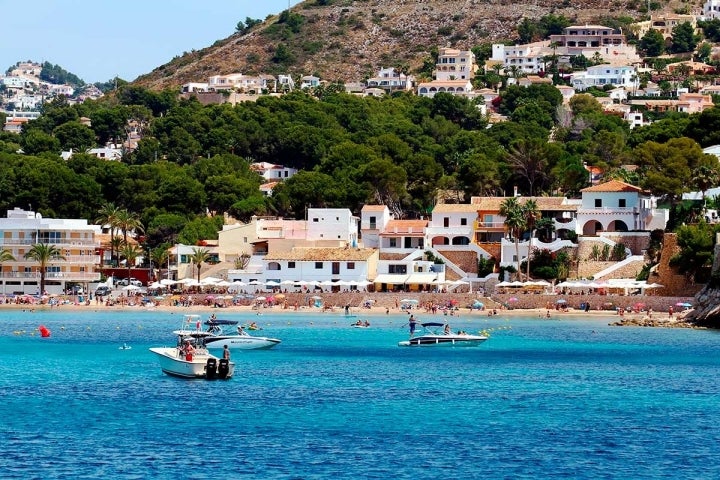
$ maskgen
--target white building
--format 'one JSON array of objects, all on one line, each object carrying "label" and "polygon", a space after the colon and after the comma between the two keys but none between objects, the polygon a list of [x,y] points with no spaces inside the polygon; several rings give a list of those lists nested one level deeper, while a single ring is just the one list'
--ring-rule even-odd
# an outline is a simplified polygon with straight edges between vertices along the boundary
[{"label": "white building", "polygon": [[361,211],[361,222],[360,227],[362,243],[365,248],[379,248],[380,244],[380,233],[384,231],[385,227],[392,218],[388,207],[384,205],[364,205]]},{"label": "white building", "polygon": [[720,18],[720,0],[706,0],[703,6],[703,15],[704,19],[709,20],[717,18]]},{"label": "white building", "polygon": [[626,65],[618,65],[605,64],[589,67],[586,71],[574,72],[571,76],[571,85],[578,91],[583,91],[591,87],[594,87],[602,89],[605,85],[622,86],[629,89],[636,88],[638,84],[638,78],[636,70],[634,66]]},{"label": "white building", "polygon": [[397,91],[410,91],[413,87],[414,77],[396,71],[394,67],[387,68],[381,68],[376,76],[368,79],[366,83],[368,88],[379,88],[388,92]]},{"label": "white building", "polygon": [[424,82],[418,85],[418,95],[423,96],[432,97],[436,94],[442,92],[454,95],[471,96],[473,91],[472,80],[478,67],[475,63],[475,56],[471,50],[464,51],[450,48],[440,48],[435,70],[433,72],[434,81],[428,82]]},{"label": "white building", "polygon": [[0,282],[3,294],[39,294],[40,284],[39,262],[24,257],[34,244],[46,244],[56,246],[64,258],[50,261],[46,268],[45,289],[49,294],[58,294],[63,292],[70,283],[80,283],[86,285],[100,280],[100,273],[95,271],[95,267],[100,264],[100,258],[96,251],[101,247],[97,236],[101,231],[99,225],[88,225],[87,220],[73,219],[46,219],[37,213],[16,208],[7,212],[7,218],[0,218],[0,230],[3,234],[0,238],[0,248],[8,250],[16,260],[4,261],[0,268]]},{"label": "white building", "polygon": [[270,253],[264,258],[265,267],[260,280],[265,281],[274,281],[280,283],[285,281],[328,282],[325,286],[329,289],[334,287],[328,283],[333,283],[340,289],[340,282],[358,282],[365,281],[376,276],[377,270],[378,251],[374,249],[344,248],[314,248],[296,247],[289,251]]},{"label": "white building", "polygon": [[542,41],[529,44],[509,46],[502,44],[493,44],[491,60],[503,63],[504,70],[508,70],[516,65],[524,74],[537,73],[545,70],[546,60],[553,52],[549,41]]},{"label": "white building", "polygon": [[351,246],[356,247],[358,242],[359,224],[359,218],[352,215],[350,209],[343,209],[309,208],[307,215],[307,241],[330,241],[334,243],[341,242]]},{"label": "white building", "polygon": [[285,180],[295,175],[298,171],[297,169],[274,164],[266,162],[258,162],[250,165],[250,169],[256,172],[260,175],[267,181],[274,181]]},{"label": "white building", "polygon": [[665,209],[657,209],[657,198],[646,194],[641,188],[616,180],[607,182],[589,187],[582,190],[582,203],[577,212],[577,233],[583,235],[596,235],[600,232],[607,231],[611,232],[644,231],[656,229],[664,229],[669,217],[669,211]]}]

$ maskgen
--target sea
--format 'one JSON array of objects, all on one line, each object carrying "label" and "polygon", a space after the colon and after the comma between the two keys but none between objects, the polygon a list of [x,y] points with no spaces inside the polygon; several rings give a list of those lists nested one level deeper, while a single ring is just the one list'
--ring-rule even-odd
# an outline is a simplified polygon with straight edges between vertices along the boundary
[{"label": "sea", "polygon": [[[558,318],[417,315],[420,321],[451,320],[453,330],[488,331],[491,337],[478,347],[399,347],[397,342],[408,339],[407,315],[368,316],[322,313],[256,314],[217,311],[218,318],[258,323],[264,330],[253,333],[283,340],[271,350],[232,352],[237,374],[228,381],[182,380],[164,375],[149,347],[174,345],[173,330],[181,327],[183,315],[192,311],[56,311],[9,310],[0,315],[0,476],[5,479],[388,479],[481,478],[496,479],[720,479],[717,449],[720,444],[720,333],[714,331],[610,326],[607,318],[562,317]],[[370,320],[370,329],[351,328],[357,318]],[[51,331],[50,338],[41,338],[37,330],[42,325]]]}]

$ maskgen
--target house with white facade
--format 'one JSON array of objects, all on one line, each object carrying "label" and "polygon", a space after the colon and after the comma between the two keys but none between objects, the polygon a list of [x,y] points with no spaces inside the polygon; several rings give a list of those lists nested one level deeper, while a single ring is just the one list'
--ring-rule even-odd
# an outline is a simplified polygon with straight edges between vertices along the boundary
[{"label": "house with white facade", "polygon": [[383,205],[364,205],[361,211],[360,223],[361,241],[363,246],[367,248],[380,248],[380,233],[384,231],[386,226],[392,217],[387,206]]},{"label": "house with white facade", "polygon": [[115,161],[121,161],[123,154],[123,150],[115,145],[109,145],[104,147],[94,148],[87,150],[86,154],[87,153],[101,159]]},{"label": "house with white facade", "polygon": [[86,286],[91,282],[100,281],[101,274],[95,270],[100,263],[98,252],[101,243],[96,238],[100,233],[100,225],[88,225],[87,220],[73,219],[56,219],[44,218],[38,213],[17,208],[7,211],[7,218],[0,218],[0,249],[7,249],[15,259],[3,262],[0,268],[0,286],[3,294],[40,294],[40,274],[38,262],[24,257],[34,244],[46,244],[55,246],[59,249],[64,258],[51,260],[46,267],[45,290],[50,294],[59,294],[64,292],[69,284],[79,283]]},{"label": "house with white facade", "polygon": [[720,18],[720,0],[706,0],[703,5],[703,9],[702,16],[704,20],[710,20]]},{"label": "house with white facade", "polygon": [[630,65],[621,65],[603,64],[590,67],[586,71],[574,72],[571,76],[571,85],[578,91],[583,91],[591,87],[602,88],[606,85],[621,86],[628,88],[637,88],[639,80],[635,67]]},{"label": "house with white facade", "polygon": [[291,76],[284,74],[280,74],[277,78],[276,87],[275,91],[292,91],[295,87],[295,83]]},{"label": "house with white facade", "polygon": [[301,77],[301,82],[300,87],[301,89],[310,88],[314,88],[320,86],[321,81],[319,77],[310,75]]},{"label": "house with white facade", "polygon": [[276,181],[285,180],[295,175],[298,171],[297,169],[267,162],[258,162],[250,164],[250,169],[254,171],[264,178],[267,181]]},{"label": "house with white facade", "polygon": [[434,81],[419,83],[417,93],[422,96],[432,97],[436,94],[442,92],[456,95],[471,96],[473,91],[472,80],[474,78],[477,67],[474,53],[468,49],[467,51],[449,48],[440,48],[435,70],[433,72]]},{"label": "house with white facade", "polygon": [[509,71],[511,68],[516,67],[525,74],[534,74],[546,70],[546,63],[548,58],[553,54],[553,50],[550,46],[550,41],[543,41],[527,44],[510,46],[502,44],[492,44],[492,53],[490,61],[501,62],[504,70]]},{"label": "house with white facade", "polygon": [[584,235],[596,235],[600,232],[607,232],[650,231],[656,229],[664,229],[669,218],[669,210],[657,208],[657,199],[636,186],[615,180],[592,186],[581,190],[581,205],[577,211],[577,224],[576,233]]},{"label": "house with white facade", "polygon": [[414,81],[414,77],[397,71],[393,66],[388,68],[381,68],[375,77],[372,77],[367,80],[366,84],[368,88],[378,88],[390,93],[394,91],[410,91],[413,87]]}]

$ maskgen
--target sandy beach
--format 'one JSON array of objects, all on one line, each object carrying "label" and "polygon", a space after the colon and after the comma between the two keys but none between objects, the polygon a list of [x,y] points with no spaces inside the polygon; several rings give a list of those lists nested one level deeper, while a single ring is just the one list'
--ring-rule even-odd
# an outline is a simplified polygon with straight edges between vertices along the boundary
[{"label": "sandy beach", "polygon": [[[436,319],[450,322],[472,318],[484,318],[492,316],[552,319],[590,317],[604,320],[613,325],[653,326],[658,327],[694,327],[682,322],[683,312],[674,312],[671,316],[668,311],[634,311],[619,313],[620,309],[612,310],[594,308],[587,311],[572,307],[558,309],[552,304],[546,303],[545,307],[522,308],[506,308],[504,303],[489,301],[494,305],[480,309],[471,309],[466,306],[451,306],[450,300],[433,304],[451,307],[438,309],[434,312],[430,308],[420,305],[404,308],[399,304],[395,307],[395,299],[387,298],[385,302],[374,301],[367,307],[350,306],[346,309],[335,305],[318,307],[303,305],[296,306],[287,302],[269,305],[250,302],[241,305],[233,304],[218,306],[212,302],[207,301],[205,295],[192,296],[192,301],[189,305],[176,304],[170,299],[147,306],[139,302],[108,304],[94,300],[83,303],[74,302],[72,298],[62,299],[56,306],[45,303],[0,303],[0,309],[39,311],[70,311],[79,313],[104,311],[111,312],[152,311],[185,314],[193,313],[208,316],[215,314],[219,319],[224,314],[246,314],[250,316],[261,314],[285,315],[304,314],[313,314],[322,317],[349,315],[359,317],[375,317],[402,314],[406,315],[413,314],[422,319]],[[676,298],[668,298],[663,302],[671,304]],[[332,294],[325,296],[326,303]]]}]

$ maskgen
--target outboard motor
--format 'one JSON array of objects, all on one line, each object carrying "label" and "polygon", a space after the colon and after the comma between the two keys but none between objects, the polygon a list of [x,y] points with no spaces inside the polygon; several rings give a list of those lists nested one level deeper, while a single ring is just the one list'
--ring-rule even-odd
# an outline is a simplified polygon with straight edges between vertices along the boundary
[{"label": "outboard motor", "polygon": [[222,379],[226,379],[229,373],[229,360],[227,359],[220,359],[218,367],[218,373],[217,371],[218,378]]},{"label": "outboard motor", "polygon": [[215,379],[217,374],[217,360],[214,358],[210,358],[207,360],[206,367],[206,379]]}]

